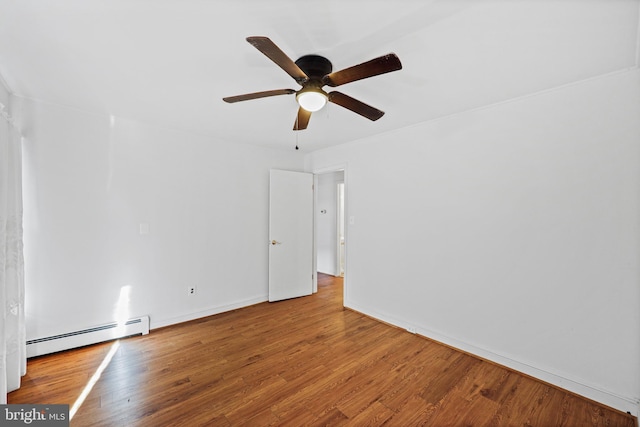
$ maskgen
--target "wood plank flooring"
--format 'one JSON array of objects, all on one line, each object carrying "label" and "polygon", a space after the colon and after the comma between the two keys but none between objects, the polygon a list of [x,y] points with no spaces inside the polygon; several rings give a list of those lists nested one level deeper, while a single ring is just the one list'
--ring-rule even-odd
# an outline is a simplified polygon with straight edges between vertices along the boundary
[{"label": "wood plank flooring", "polygon": [[74,403],[112,349],[115,353],[72,420],[71,426],[330,426],[619,426],[630,427],[638,425],[635,418],[493,364],[342,308],[342,278],[320,275],[317,295],[274,303],[265,303],[153,331],[146,335],[30,359],[22,388],[9,395],[9,403]]}]

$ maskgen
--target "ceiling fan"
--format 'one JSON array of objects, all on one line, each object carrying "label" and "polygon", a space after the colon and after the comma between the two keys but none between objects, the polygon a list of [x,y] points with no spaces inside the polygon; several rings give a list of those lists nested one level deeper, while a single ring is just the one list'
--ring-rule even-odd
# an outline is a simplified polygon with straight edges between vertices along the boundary
[{"label": "ceiling fan", "polygon": [[266,97],[295,94],[299,107],[293,130],[302,130],[307,128],[312,112],[319,111],[328,101],[350,110],[373,121],[383,116],[384,112],[340,92],[334,91],[328,93],[321,89],[325,86],[335,87],[355,81],[402,69],[401,62],[395,54],[391,53],[371,60],[336,72],[332,72],[332,63],[327,59],[318,55],[306,55],[301,57],[294,62],[273,42],[269,38],[260,36],[253,36],[245,39],[291,76],[303,87],[299,90],[289,89],[281,89],[258,92],[222,98],[225,102],[232,103]]}]

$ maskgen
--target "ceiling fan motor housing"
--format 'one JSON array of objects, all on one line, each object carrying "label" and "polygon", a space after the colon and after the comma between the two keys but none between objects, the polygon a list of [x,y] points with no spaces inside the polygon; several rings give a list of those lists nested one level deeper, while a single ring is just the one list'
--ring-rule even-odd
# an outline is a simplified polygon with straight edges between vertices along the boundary
[{"label": "ceiling fan motor housing", "polygon": [[294,62],[311,80],[319,80],[321,81],[324,76],[332,72],[332,63],[327,58],[317,55],[304,55]]}]

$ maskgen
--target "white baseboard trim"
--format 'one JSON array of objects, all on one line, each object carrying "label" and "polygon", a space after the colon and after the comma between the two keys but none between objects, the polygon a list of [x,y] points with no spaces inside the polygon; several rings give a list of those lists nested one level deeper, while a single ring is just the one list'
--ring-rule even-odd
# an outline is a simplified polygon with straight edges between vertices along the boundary
[{"label": "white baseboard trim", "polygon": [[511,358],[426,329],[409,324],[354,304],[347,305],[345,300],[345,307],[392,325],[404,329],[425,337],[506,367],[525,374],[545,382],[623,412],[627,412],[638,417],[640,412],[640,399],[622,396],[597,386],[587,384],[585,381],[570,378],[532,365],[522,361],[515,360]]},{"label": "white baseboard trim", "polygon": [[226,312],[256,304],[268,301],[268,295],[265,295],[239,301],[229,304],[213,307],[203,310],[169,318],[159,319],[155,319],[151,316],[150,327],[151,330],[185,322]]},{"label": "white baseboard trim", "polygon": [[340,276],[339,272],[331,272],[319,271],[316,273],[323,274],[335,277],[340,277]]}]

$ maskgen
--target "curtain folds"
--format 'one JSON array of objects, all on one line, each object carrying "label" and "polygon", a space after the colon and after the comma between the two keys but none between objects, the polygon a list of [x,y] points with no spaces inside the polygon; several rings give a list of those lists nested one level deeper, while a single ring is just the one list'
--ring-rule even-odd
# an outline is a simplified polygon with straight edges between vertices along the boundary
[{"label": "curtain folds", "polygon": [[5,404],[7,393],[20,387],[20,379],[26,372],[26,339],[24,305],[24,281],[22,184],[22,139],[18,129],[8,115],[0,110],[0,170],[0,320],[0,390],[0,403]]}]

